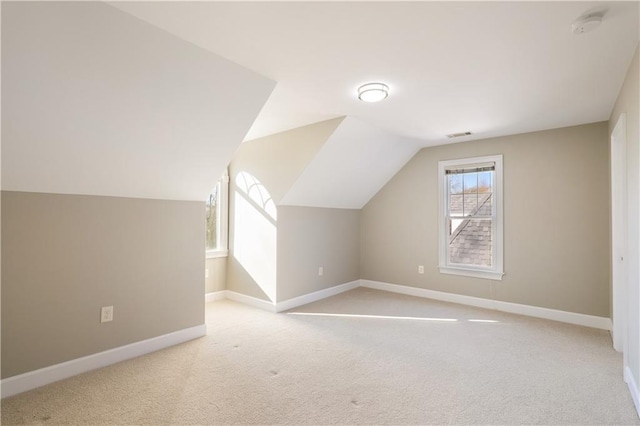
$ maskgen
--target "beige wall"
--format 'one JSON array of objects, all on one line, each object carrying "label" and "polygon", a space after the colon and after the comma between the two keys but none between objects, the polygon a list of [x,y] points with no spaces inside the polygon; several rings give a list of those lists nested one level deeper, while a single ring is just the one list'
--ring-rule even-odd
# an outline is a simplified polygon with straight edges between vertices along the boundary
[{"label": "beige wall", "polygon": [[226,290],[226,271],[227,257],[220,257],[218,258],[214,258],[206,259],[205,268],[206,268],[205,281],[205,293],[216,292]]},{"label": "beige wall", "polygon": [[[278,255],[277,278],[278,288],[277,301],[282,301],[359,279],[360,210],[281,206],[278,210]],[[321,265],[324,269],[322,277],[318,275],[318,269]]]},{"label": "beige wall", "polygon": [[[607,122],[422,149],[364,208],[361,215],[361,278],[440,291],[600,316],[609,316],[608,205],[609,196]],[[504,279],[497,281],[439,274],[438,268],[438,161],[503,153],[504,169]],[[425,274],[417,274],[417,265],[425,265]]]},{"label": "beige wall", "polygon": [[627,359],[636,383],[640,383],[640,243],[640,155],[639,112],[640,94],[639,76],[640,72],[639,61],[639,49],[637,49],[609,121],[609,134],[613,131],[621,113],[626,113],[627,135],[627,166],[628,178],[627,182],[628,198],[628,268],[629,287],[628,298],[630,303],[628,323],[629,351]]},{"label": "beige wall", "polygon": [[[11,192],[2,191],[2,208],[2,374],[4,378],[204,323],[203,291],[204,287],[204,207],[203,203],[107,197]],[[103,324],[99,323],[101,306],[114,306],[114,321]]]}]

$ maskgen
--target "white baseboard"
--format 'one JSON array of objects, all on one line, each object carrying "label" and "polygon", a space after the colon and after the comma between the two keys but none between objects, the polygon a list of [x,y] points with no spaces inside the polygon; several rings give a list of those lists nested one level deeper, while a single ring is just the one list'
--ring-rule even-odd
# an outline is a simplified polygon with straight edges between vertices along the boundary
[{"label": "white baseboard", "polygon": [[280,312],[348,291],[360,287],[364,287],[419,297],[460,304],[545,319],[610,331],[612,327],[611,319],[609,318],[576,313],[513,303],[437,291],[370,280],[356,280],[287,300],[282,302],[274,303],[248,296],[228,290],[224,292],[226,298],[232,300],[272,312]]},{"label": "white baseboard", "polygon": [[205,303],[210,302],[212,302],[225,299],[226,297],[226,290],[225,290],[220,291],[207,293],[205,295]]},{"label": "white baseboard", "polygon": [[367,280],[361,280],[361,286],[381,290],[442,301],[467,305],[522,315],[546,319],[605,330],[611,330],[611,320],[607,318],[563,311],[513,303],[480,298],[430,290],[375,281]]},{"label": "white baseboard", "polygon": [[11,396],[95,369],[103,367],[122,361],[140,356],[206,335],[206,325],[201,325],[185,329],[101,352],[22,374],[4,379],[0,381],[0,392],[2,398]]},{"label": "white baseboard", "polygon": [[[350,290],[354,289],[360,286],[360,280],[350,282],[311,293],[281,302],[275,303],[228,290],[224,292],[227,299],[231,300],[271,312],[280,312],[332,296]],[[207,294],[204,299],[207,300]]]},{"label": "white baseboard", "polygon": [[354,281],[338,285],[311,293],[276,303],[276,312],[281,312],[303,305],[336,295],[356,288],[360,286],[360,280],[356,280]]},{"label": "white baseboard", "polygon": [[611,331],[612,323],[610,318],[594,316],[545,308],[499,301],[495,301],[496,306],[496,310],[528,316],[546,319],[577,325]]},{"label": "white baseboard", "polygon": [[492,300],[443,292],[407,286],[386,283],[382,282],[367,280],[360,280],[363,287],[392,292],[402,294],[454,303],[462,304],[472,306],[488,309],[495,309]]},{"label": "white baseboard", "polygon": [[231,300],[261,309],[271,312],[275,312],[275,304],[272,302],[245,295],[240,293],[234,292],[226,289],[225,294],[227,299]]},{"label": "white baseboard", "polygon": [[640,393],[638,387],[631,371],[627,365],[624,369],[624,379],[627,384],[637,411],[639,418],[640,416]]}]

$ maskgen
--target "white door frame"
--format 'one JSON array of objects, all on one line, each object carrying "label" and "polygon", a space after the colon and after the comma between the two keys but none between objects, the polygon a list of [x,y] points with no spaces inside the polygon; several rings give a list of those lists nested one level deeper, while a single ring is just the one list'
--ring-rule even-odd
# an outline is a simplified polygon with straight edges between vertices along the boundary
[{"label": "white door frame", "polygon": [[612,317],[612,333],[613,345],[616,351],[623,352],[624,365],[628,365],[626,358],[628,352],[627,347],[628,342],[627,331],[628,260],[626,258],[628,250],[627,203],[627,177],[626,152],[626,114],[621,114],[611,135],[611,231],[612,303],[613,308]]}]

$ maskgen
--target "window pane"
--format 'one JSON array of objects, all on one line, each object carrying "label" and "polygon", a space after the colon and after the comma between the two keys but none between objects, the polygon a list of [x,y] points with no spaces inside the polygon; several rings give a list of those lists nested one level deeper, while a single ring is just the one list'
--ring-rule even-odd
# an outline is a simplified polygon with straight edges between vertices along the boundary
[{"label": "window pane", "polygon": [[449,210],[451,216],[463,216],[463,194],[459,194],[457,195],[450,195],[449,200]]},{"label": "window pane", "polygon": [[463,192],[463,188],[462,175],[460,174],[450,174],[452,175],[447,175],[447,176],[449,180],[449,188],[450,194],[460,194]]},{"label": "window pane", "polygon": [[217,211],[218,193],[219,185],[216,185],[208,197],[206,204],[206,250],[213,250],[217,249]]},{"label": "window pane", "polygon": [[464,216],[471,216],[476,213],[476,209],[478,205],[478,196],[477,192],[471,192],[463,194],[464,198]]},{"label": "window pane", "polygon": [[463,188],[465,193],[477,193],[478,173],[464,173],[462,175],[464,179],[464,183]]},{"label": "window pane", "polygon": [[481,216],[491,216],[491,195],[493,191],[493,171],[488,171],[484,172],[474,172],[453,174],[447,175],[449,194],[449,216],[462,216],[467,217],[480,215]]},{"label": "window pane", "polygon": [[492,216],[492,207],[493,197],[492,193],[482,193],[477,195],[478,197],[480,206],[475,216],[486,217]]},{"label": "window pane", "polygon": [[463,216],[463,182],[461,174],[456,174],[454,175],[447,175],[448,182],[449,194],[449,214],[453,216]]},{"label": "window pane", "polygon": [[449,263],[464,265],[488,267],[492,267],[492,221],[488,219],[469,219],[461,220],[451,219],[449,222]]},{"label": "window pane", "polygon": [[488,193],[493,192],[492,183],[492,178],[493,172],[479,172],[478,175],[478,192],[483,193]]}]

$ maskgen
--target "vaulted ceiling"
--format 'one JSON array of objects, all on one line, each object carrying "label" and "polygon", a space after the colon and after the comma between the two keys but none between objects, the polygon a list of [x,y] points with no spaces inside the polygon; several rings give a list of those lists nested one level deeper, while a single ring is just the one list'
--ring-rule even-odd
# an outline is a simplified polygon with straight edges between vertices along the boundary
[{"label": "vaulted ceiling", "polygon": [[345,117],[300,174],[282,199],[280,204],[285,205],[337,208],[360,209],[412,158],[419,149],[419,141],[389,133],[352,117]]},{"label": "vaulted ceiling", "polygon": [[[394,2],[114,2],[113,5],[195,44],[275,80],[278,84],[246,138],[250,139],[339,116],[352,116],[398,135],[420,139],[424,146],[447,143],[446,134],[468,130],[475,134],[463,140],[519,133],[607,120],[638,42],[638,2]],[[359,84],[381,80],[391,87],[391,96],[380,104],[364,104],[356,99],[355,92]],[[593,32],[575,36],[571,30],[572,21],[589,12],[604,12],[602,25]]]},{"label": "vaulted ceiling", "polygon": [[[252,140],[332,118],[345,117],[283,196],[281,204],[359,208],[421,147],[448,143],[447,133],[471,131],[472,135],[454,141],[477,139],[607,120],[640,37],[638,2],[165,2],[2,2],[2,190],[197,200],[202,201],[243,140]],[[389,98],[379,104],[360,103],[355,92],[360,83],[382,80],[392,88]],[[603,13],[603,23],[595,31],[575,36],[571,31],[571,22],[589,12]]]},{"label": "vaulted ceiling", "polygon": [[101,2],[2,2],[2,190],[204,201],[252,124],[276,82],[183,40]]}]

